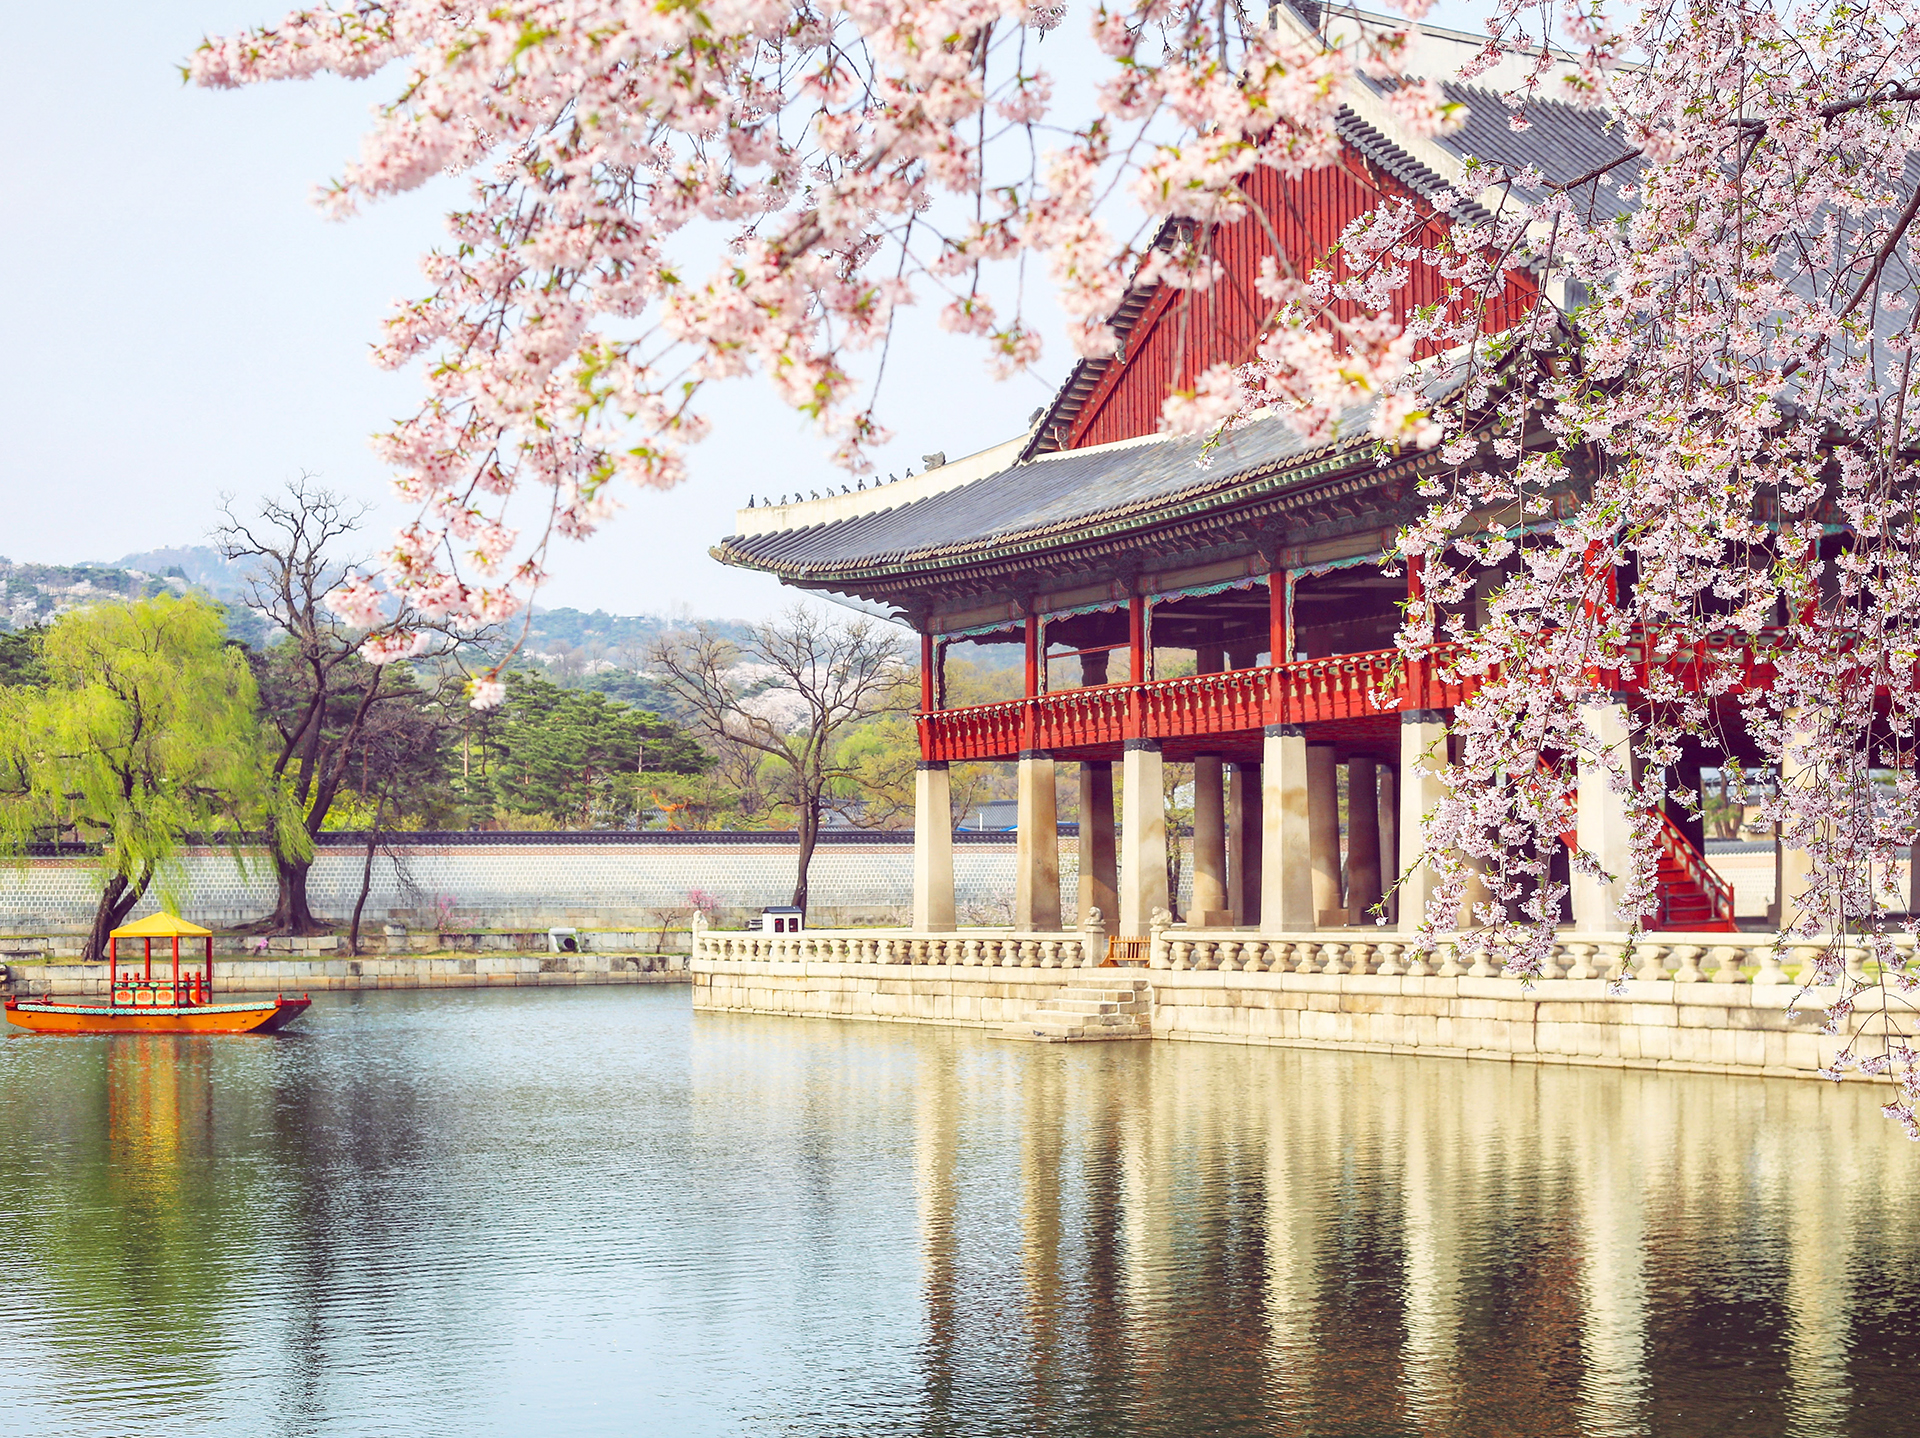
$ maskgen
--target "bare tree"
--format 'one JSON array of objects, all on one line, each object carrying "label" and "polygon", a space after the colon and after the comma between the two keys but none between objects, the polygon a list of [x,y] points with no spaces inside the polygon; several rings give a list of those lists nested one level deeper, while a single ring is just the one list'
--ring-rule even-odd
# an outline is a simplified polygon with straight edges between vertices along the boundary
[{"label": "bare tree", "polygon": [[[272,773],[304,813],[308,835],[319,834],[340,788],[346,783],[366,725],[379,706],[396,703],[418,705],[423,697],[406,668],[370,664],[362,655],[368,641],[404,627],[429,636],[427,646],[415,657],[422,665],[443,667],[440,684],[464,683],[464,676],[445,663],[483,635],[463,635],[405,606],[377,629],[353,630],[324,605],[358,555],[338,552],[359,529],[369,506],[351,502],[303,474],[280,495],[264,500],[252,520],[239,518],[228,495],[221,507],[225,520],[213,537],[226,559],[247,562],[245,603],[278,631],[285,641],[261,659],[259,677],[263,706],[280,739]],[[311,858],[278,858],[287,845],[269,843],[275,858],[279,890],[272,922],[274,930],[304,935],[324,928],[308,906],[307,879]]]},{"label": "bare tree", "polygon": [[847,727],[882,711],[910,707],[904,648],[879,622],[861,617],[842,623],[798,604],[773,621],[748,626],[744,644],[725,639],[704,623],[689,634],[663,637],[650,651],[650,663],[686,701],[693,731],[705,739],[754,751],[785,767],[793,787],[799,832],[799,853],[793,905],[806,908],[809,865],[818,837],[825,794],[831,782],[853,771],[837,761],[838,738]]}]

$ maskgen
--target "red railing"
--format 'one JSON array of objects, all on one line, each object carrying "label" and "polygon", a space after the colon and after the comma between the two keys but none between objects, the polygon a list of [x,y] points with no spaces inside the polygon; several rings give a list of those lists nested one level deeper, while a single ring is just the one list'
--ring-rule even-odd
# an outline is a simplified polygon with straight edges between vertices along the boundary
[{"label": "red railing", "polygon": [[1157,739],[1218,734],[1259,728],[1268,721],[1270,690],[1275,670],[1254,669],[1185,677],[1140,686],[1143,737]]},{"label": "red railing", "polygon": [[1431,683],[1410,696],[1394,650],[1303,661],[1280,666],[1184,677],[1138,684],[1120,683],[1061,691],[1039,697],[921,714],[923,754],[927,759],[953,761],[1013,758],[1023,748],[1059,749],[1116,744],[1129,737],[1164,739],[1257,731],[1269,723],[1309,723],[1380,715],[1408,707],[1440,707],[1425,703]]},{"label": "red railing", "polygon": [[[1266,667],[1133,684],[1123,683],[1060,691],[1039,697],[921,714],[923,756],[930,759],[956,761],[1012,758],[1024,748],[1061,749],[1116,744],[1130,737],[1162,739],[1246,733],[1274,723],[1309,724],[1364,718],[1404,710],[1449,710],[1466,701],[1482,684],[1480,676],[1456,677],[1451,670],[1459,645],[1440,644],[1420,660],[1404,660],[1394,649],[1352,654]],[[1655,658],[1657,643],[1640,636],[1624,650],[1620,667],[1595,676],[1600,686],[1642,693],[1659,672],[1697,690],[1713,671],[1737,671],[1735,688],[1762,689],[1773,679],[1772,654],[1786,631],[1767,630],[1751,642],[1733,634],[1715,635],[1678,653]]]},{"label": "red railing", "polygon": [[1272,668],[1272,703],[1268,723],[1308,723],[1366,717],[1407,707],[1425,706],[1404,704],[1404,685],[1397,651],[1387,650],[1301,661]]},{"label": "red railing", "polygon": [[[1712,910],[1712,923],[1731,923],[1734,918],[1734,894],[1731,884],[1713,869],[1685,832],[1668,814],[1661,813],[1656,816],[1659,821],[1659,836],[1664,858],[1680,870],[1688,881],[1705,896]],[[1669,908],[1671,889],[1663,883],[1660,890],[1661,909],[1660,918],[1663,926],[1671,922]]]}]

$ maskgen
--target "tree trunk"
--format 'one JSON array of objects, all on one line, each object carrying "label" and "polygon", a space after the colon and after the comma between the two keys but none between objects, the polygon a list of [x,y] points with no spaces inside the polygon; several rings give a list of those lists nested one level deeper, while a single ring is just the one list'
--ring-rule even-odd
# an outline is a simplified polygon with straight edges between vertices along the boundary
[{"label": "tree trunk", "polygon": [[370,892],[372,867],[384,816],[386,794],[383,790],[377,802],[373,824],[367,839],[361,884],[352,915],[349,939],[349,951],[352,956],[359,957],[359,937],[364,905]]},{"label": "tree trunk", "polygon": [[275,856],[278,893],[272,924],[274,932],[303,936],[325,932],[327,927],[316,920],[310,910],[307,893],[307,881],[311,860],[293,861]]},{"label": "tree trunk", "polygon": [[112,930],[120,925],[131,910],[141,899],[151,882],[153,871],[150,865],[144,867],[138,882],[131,882],[123,875],[116,873],[111,876],[103,888],[82,960],[83,964],[104,962]]},{"label": "tree trunk", "polygon": [[814,794],[805,796],[798,808],[798,828],[799,848],[795,889],[791,902],[794,907],[800,909],[804,918],[808,900],[808,873],[820,826],[820,796]]}]

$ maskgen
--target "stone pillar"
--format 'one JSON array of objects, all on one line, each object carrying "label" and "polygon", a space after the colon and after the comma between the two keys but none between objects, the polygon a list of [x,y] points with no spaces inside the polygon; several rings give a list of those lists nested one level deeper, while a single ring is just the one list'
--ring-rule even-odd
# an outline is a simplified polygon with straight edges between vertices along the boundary
[{"label": "stone pillar", "polygon": [[914,843],[913,929],[917,933],[951,932],[956,926],[952,848],[952,821],[949,776],[946,761],[922,761],[917,764]]},{"label": "stone pillar", "polygon": [[[1776,836],[1776,884],[1775,903],[1777,927],[1785,929],[1799,922],[1809,912],[1815,913],[1821,932],[1834,928],[1827,896],[1813,892],[1811,854],[1806,848],[1791,847]],[[1815,722],[1805,710],[1795,709],[1784,715],[1783,755],[1781,769],[1782,789],[1786,794],[1810,788],[1817,780],[1817,773],[1801,756],[1814,737],[1811,731],[1800,731],[1799,724]]]},{"label": "stone pillar", "polygon": [[[1398,835],[1399,816],[1396,771],[1390,766],[1380,765],[1376,773],[1377,801],[1376,809],[1379,832],[1380,863],[1383,890],[1392,890],[1400,875]],[[1386,898],[1386,913],[1390,924],[1398,921],[1398,895],[1395,891]]]},{"label": "stone pillar", "polygon": [[1099,909],[1103,925],[1111,930],[1116,920],[1118,884],[1115,845],[1113,765],[1110,761],[1092,761],[1079,764],[1080,831],[1079,840],[1078,918],[1079,927],[1087,929],[1093,909]]},{"label": "stone pillar", "polygon": [[1398,840],[1402,870],[1414,864],[1401,891],[1398,909],[1398,925],[1401,933],[1415,933],[1425,920],[1428,902],[1438,886],[1438,874],[1421,860],[1425,845],[1425,817],[1446,795],[1439,773],[1447,761],[1447,726],[1443,710],[1408,710],[1401,713],[1401,760],[1398,772],[1399,805]]},{"label": "stone pillar", "polygon": [[1306,765],[1314,922],[1342,924],[1340,834],[1339,829],[1337,751],[1333,746],[1313,744],[1306,747]]},{"label": "stone pillar", "polygon": [[1376,917],[1367,910],[1379,901],[1382,892],[1381,851],[1375,760],[1355,756],[1348,761],[1348,828],[1346,874],[1348,923],[1352,925],[1372,925]]},{"label": "stone pillar", "polygon": [[1194,782],[1193,827],[1193,899],[1187,922],[1191,928],[1229,927],[1233,921],[1227,899],[1226,883],[1227,871],[1226,829],[1222,780],[1222,762],[1217,756],[1199,755],[1193,761]]},{"label": "stone pillar", "polygon": [[1154,910],[1168,908],[1166,845],[1161,751],[1158,740],[1127,739],[1123,746],[1121,851],[1119,857],[1120,874],[1117,935],[1133,937],[1147,936]]},{"label": "stone pillar", "polygon": [[[1583,753],[1578,759],[1576,840],[1613,878],[1613,882],[1575,872],[1570,877],[1575,930],[1583,932],[1619,932],[1630,927],[1617,908],[1616,895],[1625,888],[1631,854],[1631,832],[1626,797],[1613,790],[1610,775],[1597,758]],[[1582,701],[1581,718],[1592,746],[1613,756],[1613,760],[1630,774],[1631,762],[1626,707],[1607,696],[1592,695]]]},{"label": "stone pillar", "polygon": [[1316,928],[1313,906],[1306,744],[1302,725],[1268,725],[1265,730],[1262,772],[1262,861],[1261,906],[1264,929],[1299,933]]},{"label": "stone pillar", "polygon": [[1262,786],[1260,764],[1234,763],[1229,768],[1227,795],[1228,901],[1234,925],[1257,927],[1261,921]]},{"label": "stone pillar", "polygon": [[1044,750],[1021,751],[1017,762],[1016,883],[1013,925],[1017,933],[1054,932],[1060,928],[1058,829],[1054,760]]}]

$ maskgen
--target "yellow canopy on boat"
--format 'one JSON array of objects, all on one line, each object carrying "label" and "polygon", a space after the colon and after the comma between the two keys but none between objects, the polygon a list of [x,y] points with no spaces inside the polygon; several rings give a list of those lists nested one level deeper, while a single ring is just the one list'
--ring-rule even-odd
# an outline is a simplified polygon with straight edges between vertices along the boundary
[{"label": "yellow canopy on boat", "polygon": [[184,920],[175,915],[159,912],[111,931],[110,937],[142,937],[209,936],[212,931]]}]

